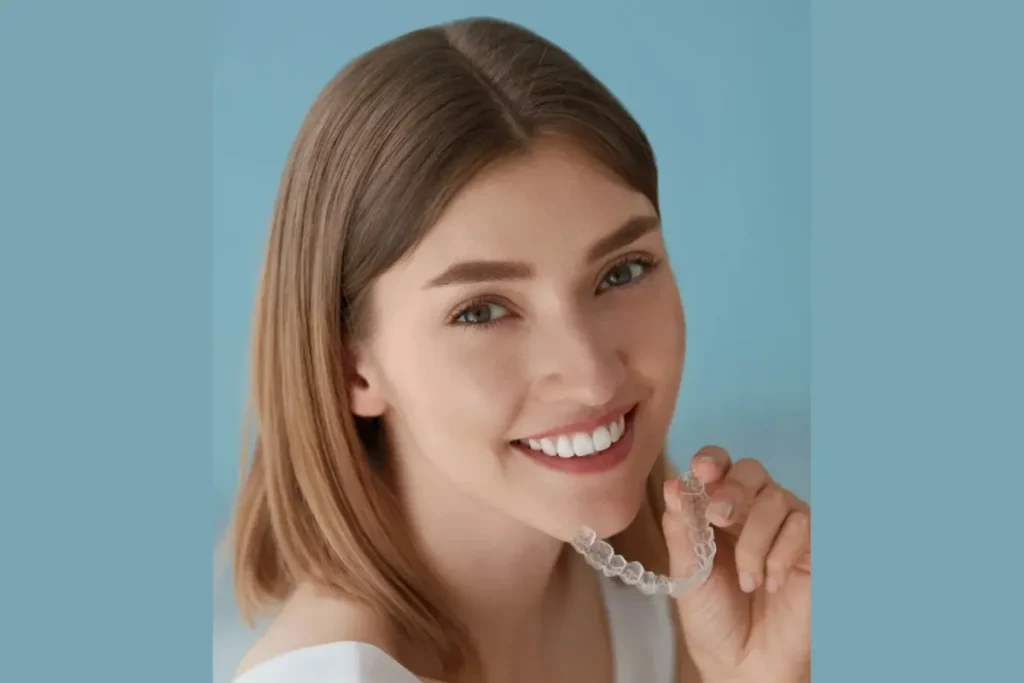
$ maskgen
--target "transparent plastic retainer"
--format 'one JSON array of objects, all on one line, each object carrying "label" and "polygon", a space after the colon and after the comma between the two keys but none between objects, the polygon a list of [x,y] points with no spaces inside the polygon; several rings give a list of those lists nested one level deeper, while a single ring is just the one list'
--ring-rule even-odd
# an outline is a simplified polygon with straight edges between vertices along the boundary
[{"label": "transparent plastic retainer", "polygon": [[639,562],[626,560],[622,555],[615,554],[611,545],[598,537],[594,530],[583,526],[571,540],[572,547],[584,557],[587,563],[608,577],[617,577],[626,584],[635,587],[646,595],[670,595],[674,597],[681,597],[705,582],[712,571],[716,548],[713,530],[706,518],[708,497],[701,482],[688,472],[680,476],[679,512],[689,528],[689,537],[692,544],[691,562],[682,576],[669,577],[646,570]]}]

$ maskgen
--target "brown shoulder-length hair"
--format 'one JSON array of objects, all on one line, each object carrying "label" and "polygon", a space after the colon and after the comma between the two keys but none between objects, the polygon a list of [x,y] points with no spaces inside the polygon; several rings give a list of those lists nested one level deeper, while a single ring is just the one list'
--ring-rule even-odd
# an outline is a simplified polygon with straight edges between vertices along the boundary
[{"label": "brown shoulder-length hair", "polygon": [[[409,540],[388,478],[386,454],[380,452],[379,424],[352,416],[346,391],[346,346],[372,331],[366,297],[377,277],[416,246],[460,188],[485,166],[524,151],[535,139],[552,136],[571,141],[659,207],[655,158],[645,134],[619,101],[568,53],[523,27],[495,19],[470,19],[409,32],[358,57],[328,82],[306,116],[288,157],[276,202],[254,316],[251,379],[256,444],[244,457],[231,537],[236,599],[246,619],[290,594],[299,582],[309,582],[379,609],[409,638],[436,654],[450,671],[473,659],[471,636],[449,611],[442,592]],[[667,556],[660,524],[666,464],[663,456],[650,476],[646,503],[634,523],[615,540],[616,547],[658,572],[667,570]]]}]

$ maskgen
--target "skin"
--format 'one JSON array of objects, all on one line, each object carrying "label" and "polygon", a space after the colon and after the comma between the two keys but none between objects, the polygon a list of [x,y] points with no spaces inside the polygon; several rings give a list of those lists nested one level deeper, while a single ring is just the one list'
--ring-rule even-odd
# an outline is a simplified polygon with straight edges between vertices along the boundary
[{"label": "skin", "polygon": [[[685,354],[685,318],[655,210],[648,200],[570,146],[548,142],[482,173],[462,191],[417,249],[378,280],[372,291],[374,331],[354,352],[356,378],[349,393],[355,414],[384,417],[389,432],[391,464],[412,531],[426,559],[447,586],[461,618],[478,637],[488,680],[611,680],[612,666],[596,575],[563,543],[583,524],[608,537],[627,527],[642,505],[645,481],[665,440],[675,406]],[[681,650],[680,679],[691,680],[694,665],[704,681],[799,681],[809,641],[806,581],[792,569],[805,551],[804,526],[786,525],[791,510],[803,505],[774,485],[755,461],[733,465],[722,449],[709,449],[694,464],[716,499],[733,501],[733,516],[711,519],[738,542],[722,538],[715,573],[702,589],[677,605],[687,642]],[[342,603],[304,587],[298,591],[242,668],[294,647],[334,640],[360,640],[378,645],[419,674],[430,675],[426,658],[395,638],[393,630],[364,608]],[[626,460],[605,472],[571,475],[540,466],[512,445],[516,440],[635,405],[634,444]],[[664,525],[676,565],[686,562],[687,535],[669,509]],[[518,263],[471,279],[451,277],[454,264],[485,261]],[[739,588],[737,566],[752,574],[759,589],[752,596]],[[766,576],[783,588],[766,599]]]}]

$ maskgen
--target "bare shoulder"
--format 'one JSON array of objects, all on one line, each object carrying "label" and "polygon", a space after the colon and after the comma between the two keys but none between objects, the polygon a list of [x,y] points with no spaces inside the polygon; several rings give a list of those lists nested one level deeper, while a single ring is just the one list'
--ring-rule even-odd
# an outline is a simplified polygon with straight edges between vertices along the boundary
[{"label": "bare shoulder", "polygon": [[367,607],[330,595],[311,587],[301,587],[285,604],[277,616],[242,659],[235,672],[236,677],[258,666],[290,652],[335,642],[356,641],[373,645],[390,654],[394,654],[389,630],[384,620]]}]

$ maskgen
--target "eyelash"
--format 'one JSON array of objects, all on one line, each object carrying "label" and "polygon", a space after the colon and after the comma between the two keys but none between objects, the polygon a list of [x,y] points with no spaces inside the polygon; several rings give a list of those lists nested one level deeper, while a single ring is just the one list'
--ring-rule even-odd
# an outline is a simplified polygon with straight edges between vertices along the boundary
[{"label": "eyelash", "polygon": [[[509,309],[507,304],[489,296],[482,296],[469,301],[459,308],[450,318],[449,324],[477,331],[482,331],[500,323],[505,320],[507,316],[480,323],[470,323],[460,322],[459,318],[476,308],[495,304]],[[634,254],[621,257],[606,267],[603,272],[598,287],[613,270],[627,264],[636,264],[643,267],[643,272],[633,280],[625,284],[608,288],[611,289],[620,289],[636,284],[645,279],[660,265],[660,261],[647,254]],[[599,296],[610,290],[597,290]]]},{"label": "eyelash", "polygon": [[459,318],[472,310],[489,305],[498,305],[508,309],[507,304],[497,300],[493,297],[484,296],[471,300],[464,305],[451,317],[450,324],[467,329],[470,329],[478,331],[489,328],[505,320],[504,316],[490,321],[479,323],[472,323],[460,322]]},{"label": "eyelash", "polygon": [[599,283],[604,281],[611,271],[624,265],[633,264],[637,264],[642,266],[644,270],[637,278],[625,284],[610,289],[617,289],[630,286],[643,280],[660,265],[660,261],[648,254],[627,254],[613,262],[604,270]]}]

